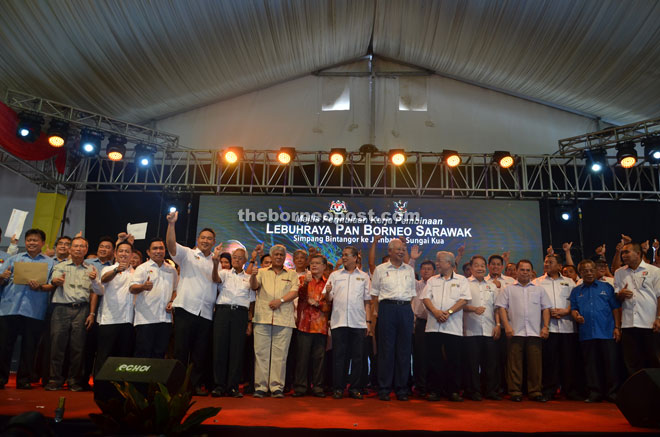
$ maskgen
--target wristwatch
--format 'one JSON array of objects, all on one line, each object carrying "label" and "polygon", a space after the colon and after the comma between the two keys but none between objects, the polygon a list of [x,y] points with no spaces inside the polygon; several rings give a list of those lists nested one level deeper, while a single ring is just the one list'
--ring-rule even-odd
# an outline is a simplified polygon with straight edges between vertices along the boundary
[{"label": "wristwatch", "polygon": [[448,310],[449,315],[451,315],[455,312],[451,309]]},{"label": "wristwatch", "polygon": [[280,298],[280,301],[282,304],[286,302],[285,301],[283,298]]}]

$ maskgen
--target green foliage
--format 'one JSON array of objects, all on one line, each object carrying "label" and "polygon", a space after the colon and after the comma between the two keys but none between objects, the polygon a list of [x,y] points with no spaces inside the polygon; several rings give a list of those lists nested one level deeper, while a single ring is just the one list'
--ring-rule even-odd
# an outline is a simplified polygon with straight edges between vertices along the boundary
[{"label": "green foliage", "polygon": [[112,382],[124,400],[112,399],[107,402],[98,402],[103,414],[89,414],[103,435],[120,434],[143,434],[176,435],[189,434],[205,420],[214,416],[220,411],[221,407],[209,407],[200,409],[193,412],[184,420],[185,416],[195,402],[191,401],[190,379],[192,364],[187,369],[184,382],[176,393],[170,394],[166,386],[160,383],[150,385],[146,396],[139,392],[134,385],[125,381],[121,384]]}]

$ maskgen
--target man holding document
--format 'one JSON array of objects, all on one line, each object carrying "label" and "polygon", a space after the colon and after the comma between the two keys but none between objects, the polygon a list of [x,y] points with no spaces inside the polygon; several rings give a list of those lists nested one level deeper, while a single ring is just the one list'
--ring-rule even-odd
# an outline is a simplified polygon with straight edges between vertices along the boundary
[{"label": "man holding document", "polygon": [[20,358],[16,382],[18,389],[31,389],[30,376],[35,358],[36,349],[48,304],[49,293],[54,287],[48,284],[54,261],[40,252],[46,241],[46,234],[41,229],[31,229],[25,232],[25,243],[27,251],[11,257],[3,263],[0,269],[0,284],[5,286],[0,297],[0,388],[4,388],[9,376],[11,359],[15,342],[18,336],[22,336]]}]

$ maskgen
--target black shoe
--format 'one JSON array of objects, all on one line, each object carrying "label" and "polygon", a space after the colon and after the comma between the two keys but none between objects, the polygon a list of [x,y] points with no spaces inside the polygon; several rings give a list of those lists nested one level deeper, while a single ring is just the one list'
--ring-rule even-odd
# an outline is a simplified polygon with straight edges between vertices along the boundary
[{"label": "black shoe", "polygon": [[510,397],[510,400],[514,402],[522,402],[522,396],[518,395],[514,395]]},{"label": "black shoe", "polygon": [[225,391],[221,387],[217,387],[212,390],[211,395],[213,397],[221,397],[225,395]]},{"label": "black shoe", "polygon": [[80,392],[85,391],[85,389],[82,385],[74,384],[69,387],[69,391],[74,392]]},{"label": "black shoe", "polygon": [[45,387],[44,389],[47,391],[55,391],[62,390],[62,385],[58,384],[55,382],[49,382]]},{"label": "black shoe", "polygon": [[589,403],[599,403],[603,401],[602,397],[598,395],[593,394],[589,396],[584,402]]},{"label": "black shoe", "polygon": [[305,393],[304,392],[294,391],[294,394],[293,392],[292,397],[298,398],[299,397],[304,397],[305,395]]},{"label": "black shoe", "polygon": [[321,398],[325,398],[326,396],[325,392],[321,391],[314,391],[313,394],[314,397]]},{"label": "black shoe", "polygon": [[342,399],[343,397],[343,392],[340,390],[335,390],[332,395],[333,399]]},{"label": "black shoe", "polygon": [[282,390],[275,390],[275,391],[271,393],[271,397],[274,398],[284,398],[285,396]]},{"label": "black shoe", "polygon": [[17,389],[24,390],[28,390],[32,389],[32,385],[29,383],[17,383],[16,388]]},{"label": "black shoe", "polygon": [[429,393],[426,399],[429,401],[434,402],[440,401],[441,399],[441,398],[438,394],[434,393]]},{"label": "black shoe", "polygon": [[502,398],[499,394],[495,393],[491,393],[489,394],[485,395],[486,399],[499,401],[503,399]]},{"label": "black shoe", "polygon": [[530,400],[537,402],[543,403],[547,402],[547,399],[542,395],[536,395],[538,396],[530,397]]},{"label": "black shoe", "polygon": [[204,397],[208,396],[209,392],[204,388],[202,387],[198,387],[194,390],[193,395],[195,396],[199,396]]},{"label": "black shoe", "polygon": [[354,399],[363,399],[363,395],[359,391],[355,390],[357,391],[349,391],[349,396]]},{"label": "black shoe", "polygon": [[255,392],[254,390],[253,397],[256,398],[263,398],[266,396],[266,392],[260,390],[256,390]]},{"label": "black shoe", "polygon": [[451,393],[451,394],[449,397],[449,401],[454,402],[463,402],[463,398],[457,393]]},{"label": "black shoe", "polygon": [[379,400],[384,401],[390,401],[390,395],[387,393],[383,393],[378,395]]},{"label": "black shoe", "polygon": [[398,401],[409,401],[409,396],[407,394],[403,393],[401,394],[396,396]]},{"label": "black shoe", "polygon": [[227,394],[229,396],[233,398],[242,398],[243,396],[243,395],[239,390],[235,389],[231,389]]}]

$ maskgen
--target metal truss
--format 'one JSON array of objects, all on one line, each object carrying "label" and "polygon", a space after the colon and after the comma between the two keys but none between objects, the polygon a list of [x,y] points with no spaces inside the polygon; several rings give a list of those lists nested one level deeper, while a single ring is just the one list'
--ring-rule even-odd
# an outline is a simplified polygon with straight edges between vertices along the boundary
[{"label": "metal truss", "polygon": [[518,156],[514,168],[505,170],[492,163],[492,154],[464,154],[462,164],[455,168],[447,168],[439,153],[408,152],[406,163],[398,168],[390,164],[386,155],[378,152],[373,154],[349,153],[343,166],[335,167],[329,164],[328,152],[298,152],[290,165],[278,165],[275,150],[245,151],[243,159],[235,165],[227,165],[220,161],[218,151],[181,149],[158,152],[153,165],[146,169],[136,167],[132,160],[113,162],[102,156],[83,159],[69,156],[65,174],[58,174],[51,160],[36,163],[23,161],[0,150],[0,165],[29,179],[47,190],[159,192],[174,193],[312,196],[345,196],[368,197],[381,196],[406,197],[500,199],[539,199],[543,198],[633,200],[660,201],[660,166],[642,163],[628,170],[612,165],[599,174],[592,174],[586,167],[583,160],[577,156],[531,155]]},{"label": "metal truss", "polygon": [[635,142],[651,135],[660,133],[660,117],[648,120],[642,121],[598,131],[560,140],[559,141],[559,153],[563,156],[581,156],[585,149],[601,148],[606,149],[613,148],[618,144],[627,141],[631,141]]}]

